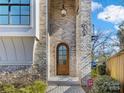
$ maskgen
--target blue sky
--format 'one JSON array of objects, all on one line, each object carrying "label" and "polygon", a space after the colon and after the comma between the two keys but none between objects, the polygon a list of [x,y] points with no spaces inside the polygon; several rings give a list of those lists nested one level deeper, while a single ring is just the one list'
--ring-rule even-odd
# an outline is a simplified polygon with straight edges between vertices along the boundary
[{"label": "blue sky", "polygon": [[[116,28],[118,25],[119,24],[124,20],[124,0],[93,0],[92,3],[92,9],[93,7],[92,12],[92,22],[95,26],[96,29],[99,29],[103,31],[109,30],[113,30],[111,31],[116,32],[117,30],[117,28]],[[108,15],[105,14],[109,13],[108,14]],[[108,10],[107,8],[108,6]],[[111,11],[113,12],[110,12]],[[108,17],[105,17],[106,16]]]},{"label": "blue sky", "polygon": [[[107,45],[105,46],[107,46],[104,50],[104,51],[109,52],[109,51],[113,51],[113,54],[112,55],[119,51],[120,50],[119,46],[112,46],[118,44],[119,44],[119,40],[117,36],[117,33],[119,24],[121,24],[124,20],[124,0],[92,0],[92,24],[94,24],[95,28],[95,32],[99,33],[98,34],[102,32],[102,36],[100,36],[100,38],[98,42],[99,44],[99,42],[103,42],[106,37],[104,36],[109,36],[110,39],[109,39],[104,42],[108,42],[106,43]],[[97,47],[101,49],[101,46]]]}]

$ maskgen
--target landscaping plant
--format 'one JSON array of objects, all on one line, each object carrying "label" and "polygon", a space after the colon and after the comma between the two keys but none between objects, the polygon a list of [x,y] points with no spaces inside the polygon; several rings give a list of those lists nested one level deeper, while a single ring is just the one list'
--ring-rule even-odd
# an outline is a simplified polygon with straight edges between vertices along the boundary
[{"label": "landscaping plant", "polygon": [[[100,76],[94,81],[94,84],[90,92],[90,93],[113,93],[113,90],[116,91],[117,89],[120,89],[119,82],[113,79],[110,76],[104,75],[103,76]],[[115,86],[115,89],[112,89],[113,85],[118,85],[118,86]],[[119,92],[116,92],[116,93],[119,93]],[[118,87],[118,88],[117,87]],[[116,89],[117,88],[117,89]]]},{"label": "landscaping plant", "polygon": [[19,87],[14,86],[14,84],[2,83],[1,81],[0,86],[0,93],[45,93],[47,85],[43,82],[39,80],[37,80],[28,85],[23,86],[19,88]]}]

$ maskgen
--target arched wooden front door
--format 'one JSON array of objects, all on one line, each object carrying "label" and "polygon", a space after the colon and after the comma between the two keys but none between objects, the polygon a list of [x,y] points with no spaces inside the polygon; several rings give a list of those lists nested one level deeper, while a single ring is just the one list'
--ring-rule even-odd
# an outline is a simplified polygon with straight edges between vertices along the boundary
[{"label": "arched wooden front door", "polygon": [[57,48],[57,75],[69,75],[69,47],[65,44],[62,43],[58,45]]}]

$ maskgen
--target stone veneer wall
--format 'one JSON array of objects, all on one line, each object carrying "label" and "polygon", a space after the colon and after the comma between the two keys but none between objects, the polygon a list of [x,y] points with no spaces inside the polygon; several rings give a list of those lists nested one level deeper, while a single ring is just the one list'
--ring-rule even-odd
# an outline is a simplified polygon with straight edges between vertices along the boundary
[{"label": "stone veneer wall", "polygon": [[47,34],[48,36],[47,31],[46,24],[47,12],[46,7],[47,7],[46,3],[47,5],[46,1],[48,0],[40,0],[40,4],[39,2],[40,6],[40,13],[39,17],[40,15],[40,20],[38,21],[40,21],[39,25],[40,29],[39,27],[39,33],[38,31],[39,35],[38,33],[39,40],[36,40],[34,46],[34,51],[33,55],[34,53],[33,63],[36,69],[37,73],[39,73],[41,77],[41,79],[46,81],[48,76],[46,75],[48,75],[47,72],[48,67],[47,64],[48,64],[47,61],[48,63],[47,52],[47,48],[48,50],[47,45]]},{"label": "stone veneer wall", "polygon": [[10,65],[8,66],[0,66],[0,82],[10,83],[13,84],[18,85],[16,84],[21,85],[29,84],[32,82],[30,81],[39,80],[40,78],[40,81],[42,77],[41,76],[38,72],[37,74],[37,70],[32,67],[34,66],[30,65],[12,65],[14,66]]},{"label": "stone veneer wall", "polygon": [[[26,75],[28,72],[28,74],[33,72],[31,70],[30,68],[32,67],[28,65],[26,66],[27,65],[23,65],[19,66],[21,65],[17,65],[13,66],[15,65],[11,66],[13,65],[9,65],[7,66],[0,66],[0,81],[13,82],[14,79],[20,76]],[[30,72],[29,70],[30,69]]]},{"label": "stone veneer wall", "polygon": [[65,0],[65,7],[67,10],[67,15],[64,17],[61,16],[62,0],[51,0],[50,15],[51,15],[49,19],[50,21],[50,40],[49,38],[50,46],[49,44],[50,48],[50,76],[56,76],[56,70],[57,72],[56,67],[57,66],[56,63],[57,63],[56,60],[56,49],[58,44],[60,43],[64,43],[68,45],[69,47],[69,75],[72,76],[77,76],[76,73],[77,73],[76,70],[76,63],[77,65],[76,58],[76,22],[75,5],[75,0]]},{"label": "stone veneer wall", "polygon": [[87,84],[87,80],[90,78],[91,66],[91,0],[80,0],[79,3],[79,14],[77,16],[77,25],[76,40],[77,51],[76,52],[77,56],[77,60],[79,64],[78,63],[79,72],[78,74],[81,80],[82,85],[86,86],[85,85]]}]

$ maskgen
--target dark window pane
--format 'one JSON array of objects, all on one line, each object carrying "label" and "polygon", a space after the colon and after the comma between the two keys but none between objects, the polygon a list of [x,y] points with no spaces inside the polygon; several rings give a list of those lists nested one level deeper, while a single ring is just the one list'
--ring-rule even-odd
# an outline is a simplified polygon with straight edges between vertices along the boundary
[{"label": "dark window pane", "polygon": [[63,46],[63,50],[66,51],[66,46]]},{"label": "dark window pane", "polygon": [[[30,4],[30,0],[0,0],[0,4],[9,4],[5,6],[1,5],[0,8],[0,22],[1,26],[3,23],[3,25],[6,24],[10,24],[17,25],[15,24],[20,25],[18,24],[23,25],[29,25],[30,23],[30,6],[26,5],[21,5],[24,4]],[[11,5],[12,4],[14,5]]]},{"label": "dark window pane", "polygon": [[65,45],[60,45],[58,49],[58,63],[61,64],[66,64],[67,56],[67,49]]},{"label": "dark window pane", "polygon": [[10,24],[15,24],[13,25],[18,24],[16,25],[20,24],[20,16],[11,16],[10,19]]},{"label": "dark window pane", "polygon": [[61,51],[62,50],[62,46],[59,46],[59,51]]},{"label": "dark window pane", "polygon": [[9,3],[14,4],[20,4],[20,0],[11,0],[11,2]]},{"label": "dark window pane", "polygon": [[21,0],[21,4],[30,4],[30,0]]},{"label": "dark window pane", "polygon": [[62,51],[59,51],[59,55],[63,56],[62,55]]},{"label": "dark window pane", "polygon": [[66,60],[63,60],[63,64],[66,64]]},{"label": "dark window pane", "polygon": [[59,60],[59,64],[63,64],[63,60]]},{"label": "dark window pane", "polygon": [[0,24],[8,24],[8,16],[0,16]]},{"label": "dark window pane", "polygon": [[63,56],[63,60],[66,60],[66,56]]},{"label": "dark window pane", "polygon": [[19,15],[20,13],[20,6],[11,6],[11,15]]},{"label": "dark window pane", "polygon": [[62,60],[63,58],[63,56],[59,55],[59,60]]},{"label": "dark window pane", "polygon": [[29,25],[31,23],[29,21],[30,17],[28,16],[21,16],[21,24],[24,25]]},{"label": "dark window pane", "polygon": [[66,55],[66,51],[63,51],[63,55],[65,56]]},{"label": "dark window pane", "polygon": [[21,6],[21,15],[30,15],[30,10],[29,6]]},{"label": "dark window pane", "polygon": [[8,14],[8,6],[0,6],[0,15],[3,14]]},{"label": "dark window pane", "polygon": [[7,4],[9,0],[0,0],[0,4]]}]

